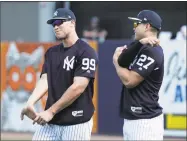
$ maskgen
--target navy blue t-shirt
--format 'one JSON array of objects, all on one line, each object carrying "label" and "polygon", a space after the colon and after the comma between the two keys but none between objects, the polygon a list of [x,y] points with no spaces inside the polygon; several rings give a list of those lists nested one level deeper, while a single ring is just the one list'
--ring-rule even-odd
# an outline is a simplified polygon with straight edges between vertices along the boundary
[{"label": "navy blue t-shirt", "polygon": [[51,107],[55,102],[59,100],[66,90],[73,84],[73,80],[75,76],[86,77],[90,79],[90,80],[88,85],[84,92],[69,106],[64,109],[55,115],[49,123],[53,124],[62,125],[72,125],[82,123],[90,120],[93,115],[94,111],[94,106],[92,101],[94,90],[94,82],[95,74],[98,62],[98,57],[94,49],[85,42],[80,39],[79,38],[74,45],[70,47],[64,48],[62,43],[58,45],[52,47],[48,49],[45,55],[45,60],[41,74],[47,73],[48,83],[48,96],[46,105],[45,110]]},{"label": "navy blue t-shirt", "polygon": [[146,119],[155,117],[161,114],[162,112],[162,108],[159,104],[158,102],[159,96],[158,94],[162,83],[164,72],[164,56],[162,48],[160,46],[154,47],[147,46],[143,46],[138,53],[135,58],[133,62],[129,65],[129,70],[134,71],[141,75],[144,79],[140,84],[133,88],[127,88],[123,85],[121,94],[120,111],[120,115],[122,118],[131,119],[131,120],[136,119]]}]

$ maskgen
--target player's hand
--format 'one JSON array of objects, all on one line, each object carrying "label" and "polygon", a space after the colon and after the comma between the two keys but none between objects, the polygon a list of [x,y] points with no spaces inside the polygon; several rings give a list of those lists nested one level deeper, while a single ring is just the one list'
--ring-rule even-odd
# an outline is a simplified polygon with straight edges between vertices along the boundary
[{"label": "player's hand", "polygon": [[37,114],[36,113],[34,109],[34,106],[32,105],[27,105],[22,109],[21,114],[20,116],[22,121],[24,119],[24,115],[25,115],[29,118],[33,120],[35,119]]},{"label": "player's hand", "polygon": [[159,39],[158,39],[155,37],[147,37],[145,38],[144,38],[138,41],[140,42],[140,43],[144,45],[147,44],[151,45],[152,47],[156,45],[159,45],[160,42]]},{"label": "player's hand", "polygon": [[118,61],[117,61],[119,57],[123,50],[127,48],[127,46],[125,45],[121,47],[117,47],[113,56],[113,63],[115,66],[118,65]]},{"label": "player's hand", "polygon": [[37,114],[36,118],[33,120],[33,124],[37,123],[41,125],[44,125],[50,121],[54,116],[54,115],[50,110],[46,110],[46,111],[41,112]]}]

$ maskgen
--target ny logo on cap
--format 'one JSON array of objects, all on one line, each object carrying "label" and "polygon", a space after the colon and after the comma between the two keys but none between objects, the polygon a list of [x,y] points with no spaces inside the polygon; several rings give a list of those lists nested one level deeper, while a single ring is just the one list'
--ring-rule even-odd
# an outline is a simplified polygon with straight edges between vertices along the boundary
[{"label": "ny logo on cap", "polygon": [[57,16],[58,12],[57,10],[54,14],[54,16]]}]

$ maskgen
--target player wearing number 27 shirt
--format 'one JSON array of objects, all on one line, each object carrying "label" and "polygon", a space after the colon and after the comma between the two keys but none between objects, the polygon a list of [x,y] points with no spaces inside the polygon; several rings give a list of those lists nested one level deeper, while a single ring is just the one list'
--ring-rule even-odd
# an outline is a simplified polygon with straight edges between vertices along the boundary
[{"label": "player wearing number 27 shirt", "polygon": [[164,72],[164,56],[163,51],[161,47],[158,42],[157,35],[161,28],[161,19],[159,15],[155,12],[150,10],[143,10],[135,17],[130,17],[128,18],[134,22],[135,41],[126,48],[122,50],[119,49],[121,48],[117,48],[114,55],[113,60],[117,73],[123,84],[121,93],[120,106],[120,115],[124,120],[123,130],[124,140],[163,140],[163,118],[162,107],[158,104],[159,96],[159,91],[162,83]]}]

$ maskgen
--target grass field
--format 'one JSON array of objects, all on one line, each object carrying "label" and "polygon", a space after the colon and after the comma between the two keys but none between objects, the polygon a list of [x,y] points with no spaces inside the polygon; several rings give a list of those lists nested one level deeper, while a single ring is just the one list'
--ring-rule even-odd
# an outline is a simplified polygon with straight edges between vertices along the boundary
[{"label": "grass field", "polygon": [[[10,140],[31,140],[32,138],[32,134],[30,133],[21,133],[5,132],[1,132],[1,141]],[[116,140],[120,141],[118,140],[123,140],[123,137],[122,136],[118,136],[102,135],[95,134],[93,135],[92,136],[91,140]],[[173,141],[186,141],[186,139],[184,138],[177,138],[165,137],[164,140]]]}]

